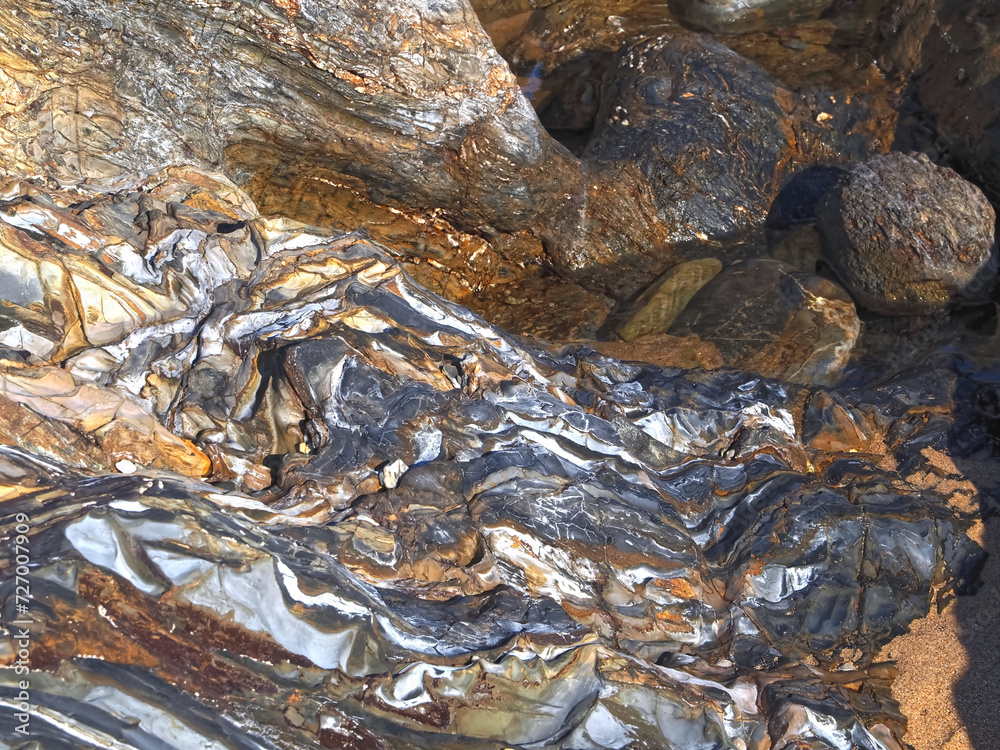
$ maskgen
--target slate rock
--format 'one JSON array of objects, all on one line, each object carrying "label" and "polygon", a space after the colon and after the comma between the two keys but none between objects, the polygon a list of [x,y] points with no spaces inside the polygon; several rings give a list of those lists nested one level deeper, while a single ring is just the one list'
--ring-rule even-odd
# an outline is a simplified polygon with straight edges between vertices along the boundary
[{"label": "slate rock", "polygon": [[718,348],[726,366],[798,383],[834,383],[845,366],[860,331],[860,324],[853,302],[842,288],[825,278],[802,272],[789,265],[773,260],[755,260],[733,265],[722,272],[699,291],[669,329],[670,335],[681,336],[695,334]]},{"label": "slate rock", "polygon": [[980,190],[950,169],[935,166],[925,155],[908,155],[896,152],[875,157],[854,166],[823,199],[816,210],[824,254],[860,305],[888,316],[928,314],[951,306],[988,302],[996,276],[995,238],[995,211]]},{"label": "slate rock", "polygon": [[180,163],[221,170],[241,185],[256,175],[277,171],[291,207],[315,185],[345,183],[379,204],[452,211],[466,225],[511,229],[529,225],[561,178],[560,164],[570,158],[546,133],[466,0],[348,2],[336,5],[308,0],[276,0],[248,3],[116,3],[103,0],[45,0],[35,3],[1,2],[0,74],[0,156],[10,171],[51,176],[110,181]]},{"label": "slate rock", "polygon": [[[904,724],[871,662],[883,644],[929,610],[933,597],[965,575],[979,548],[966,537],[977,493],[959,474],[930,475],[950,461],[946,439],[955,384],[938,373],[869,390],[828,393],[730,370],[707,373],[615,362],[582,347],[556,354],[532,345],[420,287],[382,250],[356,235],[333,236],[288,220],[253,216],[252,205],[226,180],[172,173],[109,192],[84,184],[56,189],[34,180],[0,182],[0,239],[8,310],[0,350],[0,439],[0,536],[11,538],[28,524],[32,594],[32,702],[46,711],[31,737],[44,748],[80,747],[79,737],[111,737],[119,747],[153,747],[167,721],[179,747],[349,747],[472,750],[535,746],[563,750],[605,747],[830,747],[829,735],[865,748],[902,747]],[[821,289],[778,264],[771,264],[773,306]],[[0,697],[13,702],[19,677],[0,670]],[[0,564],[15,568],[14,548],[6,546]]]}]

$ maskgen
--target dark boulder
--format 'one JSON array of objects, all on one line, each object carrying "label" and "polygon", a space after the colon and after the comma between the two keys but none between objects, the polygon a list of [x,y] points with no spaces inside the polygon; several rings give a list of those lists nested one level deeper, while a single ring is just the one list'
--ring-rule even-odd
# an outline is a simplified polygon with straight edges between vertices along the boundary
[{"label": "dark boulder", "polygon": [[546,247],[555,263],[565,272],[625,296],[645,286],[663,270],[683,260],[708,255],[733,255],[733,244],[749,240],[761,229],[785,168],[795,153],[796,139],[791,117],[794,95],[757,66],[720,43],[698,35],[639,40],[625,46],[611,70],[595,132],[584,154],[585,192],[568,201],[562,216],[552,226]]},{"label": "dark boulder", "polygon": [[995,205],[1000,201],[1000,38],[1000,5],[992,0],[906,0],[888,5],[879,25],[883,32],[880,67],[894,78],[905,94],[898,144],[902,147],[932,152],[948,159],[951,166],[981,187]]},{"label": "dark boulder", "polygon": [[891,315],[910,315],[931,313],[953,305],[988,302],[995,278],[995,212],[980,190],[950,169],[935,166],[925,155],[910,156],[899,152],[874,157],[851,168],[818,205],[818,223],[824,254],[860,304],[876,312]]}]

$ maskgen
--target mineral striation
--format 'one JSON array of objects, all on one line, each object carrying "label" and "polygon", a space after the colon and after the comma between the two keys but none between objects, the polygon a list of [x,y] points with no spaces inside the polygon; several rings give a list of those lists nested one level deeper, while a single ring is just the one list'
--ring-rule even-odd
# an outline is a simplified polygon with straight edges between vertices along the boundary
[{"label": "mineral striation", "polygon": [[[331,236],[290,221],[258,218],[250,200],[226,180],[194,170],[172,170],[115,190],[7,179],[0,216],[5,291],[2,418],[25,425],[0,447],[2,529],[10,539],[20,518],[29,518],[33,733],[44,747],[381,748],[855,748],[901,750],[904,722],[887,693],[891,671],[871,657],[968,569],[978,549],[966,536],[975,488],[943,472],[951,381],[940,373],[898,378],[872,390],[831,392],[730,371],[699,374],[617,362],[580,348],[555,354],[520,341],[417,285],[381,249],[356,236]],[[18,677],[10,667],[0,670],[0,703],[16,702]],[[4,622],[16,619],[12,573],[4,584]],[[0,731],[12,738],[11,712],[4,711]]]}]

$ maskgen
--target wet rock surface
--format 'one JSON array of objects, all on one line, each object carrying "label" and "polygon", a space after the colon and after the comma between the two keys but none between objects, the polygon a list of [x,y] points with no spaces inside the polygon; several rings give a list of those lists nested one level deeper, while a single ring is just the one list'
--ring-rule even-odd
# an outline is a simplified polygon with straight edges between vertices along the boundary
[{"label": "wet rock surface", "polygon": [[617,333],[624,341],[632,341],[643,335],[665,333],[676,318],[685,308],[695,294],[700,289],[722,270],[722,263],[713,257],[685,262],[673,267],[649,287],[632,306],[632,312],[618,329]]},{"label": "wet rock surface", "polygon": [[[592,179],[551,232],[550,255],[559,267],[621,295],[637,291],[661,271],[693,255],[746,239],[762,226],[782,172],[794,154],[794,133],[791,121],[792,94],[756,66],[711,38],[696,36],[661,36],[625,46],[615,63],[594,134],[584,154],[584,166]],[[613,230],[609,217],[629,202],[633,219],[626,232]],[[582,234],[575,243],[559,243],[557,238],[568,236],[576,226]],[[585,223],[578,221],[581,205],[586,207]]]},{"label": "wet rock surface", "polygon": [[725,34],[754,32],[782,26],[790,26],[797,22],[814,20],[832,5],[833,0],[684,0],[685,16],[689,22],[707,31]]},{"label": "wet rock surface", "polygon": [[[466,2],[395,5],[385,2],[334,9],[316,2],[103,3],[56,0],[4,8],[2,44],[4,107],[0,141],[6,167],[32,174],[40,164],[54,177],[114,179],[182,162],[222,170],[239,181],[280,166],[290,184],[323,180],[361,187],[377,203],[452,210],[468,224],[488,223],[504,230],[529,221],[559,179],[562,151],[549,139]],[[486,175],[479,152],[496,158]]]},{"label": "wet rock surface", "polygon": [[842,288],[825,278],[802,272],[784,263],[769,259],[744,262],[729,267],[699,290],[669,328],[669,334],[677,336],[695,335],[717,347],[723,360],[728,366],[791,382],[836,384],[860,332],[860,324],[852,300]]},{"label": "wet rock surface", "polygon": [[989,302],[996,274],[995,211],[982,193],[952,170],[935,166],[926,156],[894,153],[875,157],[851,167],[847,174],[828,192],[817,207],[818,227],[825,255],[857,300],[870,309],[888,315],[926,314],[953,305],[971,305]]},{"label": "wet rock surface", "polygon": [[[18,699],[16,617],[31,619],[32,748],[589,748],[688,747],[902,750],[910,736],[891,691],[896,672],[886,647],[916,619],[975,587],[982,514],[998,506],[1000,433],[995,305],[895,318],[860,309],[817,271],[816,205],[840,170],[889,148],[919,147],[989,188],[991,13],[982,3],[849,1],[747,4],[500,0],[322,5],[304,1],[115,3],[36,0],[0,7],[0,406],[0,539],[25,538],[0,552],[0,746],[24,747],[10,708]],[[645,293],[631,341],[579,341],[617,331],[628,301],[655,279],[682,279],[689,257],[725,271]],[[689,30],[700,9],[727,46]],[[24,563],[34,599],[21,611],[15,579]],[[750,260],[765,251],[795,265]],[[676,315],[677,335],[658,333]]]},{"label": "wet rock surface", "polygon": [[[4,353],[5,396],[89,446],[95,460],[75,463],[43,430],[0,448],[5,531],[30,518],[34,701],[47,712],[35,736],[48,747],[106,740],[143,748],[167,721],[180,745],[293,747],[594,747],[696,743],[761,749],[789,742],[822,748],[830,725],[851,745],[901,749],[903,721],[887,693],[889,673],[871,661],[879,648],[961,577],[979,552],[965,537],[975,487],[939,476],[953,379],[944,371],[895,380],[872,390],[828,392],[730,371],[702,374],[615,362],[580,347],[557,355],[526,344],[415,284],[386,254],[359,237],[326,235],[290,222],[258,218],[234,187],[210,209],[191,209],[187,189],[163,192],[158,179],[110,194],[77,185],[52,191],[30,181],[8,181],[0,213],[7,264],[21,263],[18,289],[41,318],[11,310],[6,343],[31,335],[48,344],[49,355]],[[202,459],[208,483],[100,442],[105,412],[123,415],[122,401]],[[101,277],[103,312],[130,325],[105,325],[84,311],[85,326],[54,314],[61,290],[37,280],[45,262],[63,270],[63,286]],[[172,313],[170,291],[181,289],[195,302],[182,317]],[[16,689],[16,675],[0,669],[4,699]]]}]

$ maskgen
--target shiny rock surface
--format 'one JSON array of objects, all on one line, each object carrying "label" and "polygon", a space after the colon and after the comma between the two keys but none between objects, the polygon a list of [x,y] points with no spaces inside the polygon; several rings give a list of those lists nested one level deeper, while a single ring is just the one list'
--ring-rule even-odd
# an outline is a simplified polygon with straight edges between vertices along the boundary
[{"label": "shiny rock surface", "polygon": [[[960,582],[979,551],[964,533],[974,522],[975,488],[945,469],[952,382],[942,371],[897,378],[866,390],[827,391],[730,371],[697,373],[617,362],[583,348],[550,351],[525,343],[419,286],[378,247],[354,235],[332,236],[287,220],[258,218],[251,201],[227,180],[196,170],[171,170],[111,191],[7,177],[0,212],[4,292],[0,419],[15,425],[0,448],[0,528],[9,536],[20,512],[30,517],[34,730],[45,748],[684,748],[854,748],[902,750],[905,722],[888,694],[892,668],[871,661],[880,647]],[[0,668],[0,703],[15,700],[17,675]],[[13,587],[2,590],[4,622],[13,615]],[[0,738],[11,738],[10,712],[2,712]]]}]

